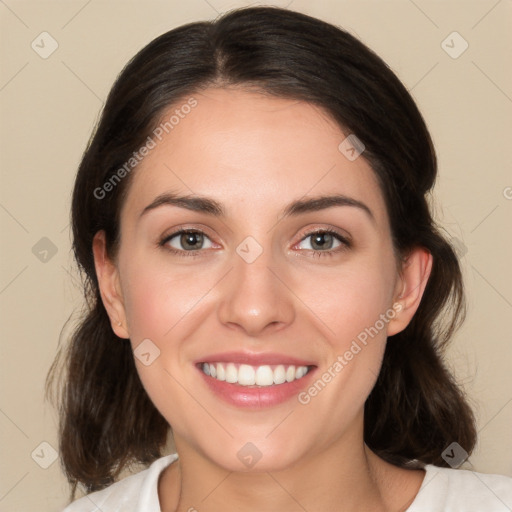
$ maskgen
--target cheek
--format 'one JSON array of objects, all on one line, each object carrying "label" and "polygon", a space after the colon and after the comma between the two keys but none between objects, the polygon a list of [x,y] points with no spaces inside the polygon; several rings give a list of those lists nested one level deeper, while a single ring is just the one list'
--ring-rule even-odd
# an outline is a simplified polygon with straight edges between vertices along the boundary
[{"label": "cheek", "polygon": [[[323,279],[323,293],[318,295],[316,306],[322,319],[329,327],[329,354],[325,364],[325,370],[319,377],[320,382],[303,397],[303,403],[311,401],[311,405],[319,410],[333,411],[332,416],[339,425],[348,419],[346,415],[354,414],[362,408],[376,381],[379,374],[386,345],[388,324],[396,315],[396,310],[393,306],[393,296],[396,273],[391,247],[382,247],[378,250],[368,252],[365,257],[354,259],[352,263],[341,269],[339,273],[332,273],[330,280]],[[310,294],[308,300],[313,301],[316,295]],[[312,398],[321,394],[321,398]]]},{"label": "cheek", "polygon": [[[138,264],[134,257],[124,270],[127,285],[123,287],[125,306],[131,342],[135,357],[136,368],[142,383],[155,406],[174,428],[185,430],[190,423],[204,424],[204,418],[200,411],[190,407],[190,397],[184,390],[183,363],[188,364],[190,344],[186,342],[193,330],[191,324],[195,325],[194,316],[199,300],[213,285],[212,278],[197,279],[197,274],[170,272],[168,267],[164,271],[156,264]],[[145,364],[142,358],[138,360],[137,353],[150,353],[148,364]],[[143,342],[144,351],[136,349]]]},{"label": "cheek", "polygon": [[339,270],[330,269],[321,273],[304,273],[301,278],[300,292],[297,294],[315,315],[325,327],[322,331],[332,346],[338,351],[344,351],[349,347],[352,340],[357,338],[364,339],[364,333],[370,330],[374,334],[372,327],[376,326],[379,333],[385,340],[387,323],[381,320],[383,315],[389,317],[388,311],[391,306],[393,277],[389,264],[376,258],[363,258],[344,267],[340,266]]},{"label": "cheek", "polygon": [[175,272],[163,271],[155,265],[135,264],[127,267],[126,275],[129,285],[123,290],[125,298],[125,306],[131,339],[134,344],[145,338],[157,340],[164,340],[170,336],[174,326],[178,325],[194,307],[198,301],[209,289],[208,282],[213,279],[196,279],[197,275],[190,276],[190,270],[182,275]]},{"label": "cheek", "polygon": [[394,278],[393,260],[377,257],[385,253],[376,251],[354,260],[335,271],[304,275],[299,296],[314,314],[317,326],[321,327],[321,339],[317,345],[319,353],[323,353],[322,368],[315,385],[306,392],[301,403],[309,403],[319,410],[330,410],[338,422],[345,422],[344,415],[353,414],[360,410],[372,389],[379,374],[386,345],[388,323],[396,316],[396,311],[392,307],[392,298]]}]

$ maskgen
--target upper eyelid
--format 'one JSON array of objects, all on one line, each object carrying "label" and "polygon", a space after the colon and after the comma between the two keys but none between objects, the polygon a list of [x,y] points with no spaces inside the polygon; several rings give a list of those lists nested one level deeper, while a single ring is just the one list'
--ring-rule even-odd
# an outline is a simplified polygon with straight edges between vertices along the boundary
[{"label": "upper eyelid", "polygon": [[[322,233],[326,232],[334,235],[338,237],[340,242],[346,244],[351,244],[352,242],[351,236],[339,233],[339,230],[331,227],[315,227],[307,230],[301,234],[299,240],[293,244],[295,245],[303,241],[318,232]],[[200,228],[179,226],[168,235],[164,235],[162,238],[162,243],[168,243],[172,239],[184,232],[200,233],[209,238],[212,243],[215,243],[210,235],[204,230]],[[200,251],[203,249],[198,249],[196,250]],[[192,252],[191,250],[186,252]]]},{"label": "upper eyelid", "polygon": [[[293,245],[294,247],[318,232],[321,233],[325,233],[333,235],[345,248],[350,248],[353,244],[351,236],[346,236],[338,232],[338,230],[325,228],[318,228],[310,231],[306,231],[301,237],[298,242]],[[320,253],[324,253],[335,252],[337,249],[331,249],[324,251],[314,251]]]}]

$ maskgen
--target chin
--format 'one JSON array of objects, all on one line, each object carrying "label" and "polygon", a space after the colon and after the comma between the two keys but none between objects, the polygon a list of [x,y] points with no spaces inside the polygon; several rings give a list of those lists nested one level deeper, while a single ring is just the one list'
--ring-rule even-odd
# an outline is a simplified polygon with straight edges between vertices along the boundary
[{"label": "chin", "polygon": [[238,436],[238,440],[230,440],[229,443],[219,443],[219,449],[212,451],[210,446],[204,451],[205,455],[215,464],[230,472],[254,473],[283,471],[295,465],[299,461],[301,450],[297,447],[280,439],[275,442],[271,442],[263,437],[261,441],[255,440],[251,441],[247,440],[242,441]]}]

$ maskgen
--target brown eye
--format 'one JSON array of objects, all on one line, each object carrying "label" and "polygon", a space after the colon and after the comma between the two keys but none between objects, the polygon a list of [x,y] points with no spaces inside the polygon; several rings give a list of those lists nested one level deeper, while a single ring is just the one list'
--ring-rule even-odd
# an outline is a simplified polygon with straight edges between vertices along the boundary
[{"label": "brown eye", "polygon": [[350,247],[350,243],[338,233],[334,231],[325,229],[308,233],[301,241],[299,245],[310,239],[309,247],[301,247],[302,249],[315,251],[315,252],[331,254]]},{"label": "brown eye", "polygon": [[332,249],[335,239],[333,235],[329,233],[322,232],[318,232],[311,235],[309,237],[311,240],[311,247],[314,249],[321,249],[319,250],[328,249]]},{"label": "brown eye", "polygon": [[200,231],[194,230],[180,230],[166,237],[161,243],[161,245],[170,246],[175,252],[189,252],[212,247],[211,241],[209,239],[205,234]]}]

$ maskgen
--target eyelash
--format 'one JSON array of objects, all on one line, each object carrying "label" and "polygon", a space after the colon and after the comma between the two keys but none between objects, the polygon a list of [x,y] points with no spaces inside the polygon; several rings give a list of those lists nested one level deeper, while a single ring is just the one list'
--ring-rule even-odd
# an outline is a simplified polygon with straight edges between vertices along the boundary
[{"label": "eyelash", "polygon": [[[308,232],[303,236],[299,242],[303,241],[309,237],[316,234],[329,234],[335,237],[342,245],[337,248],[323,251],[316,251],[308,248],[307,251],[313,252],[314,256],[318,255],[318,257],[332,257],[351,248],[352,246],[351,242],[336,231],[328,228],[323,228]],[[180,257],[197,257],[204,250],[200,249],[189,251],[179,250],[166,246],[169,241],[178,235],[189,233],[197,233],[209,236],[201,230],[193,229],[180,229],[165,237],[159,241],[158,246]]]}]

